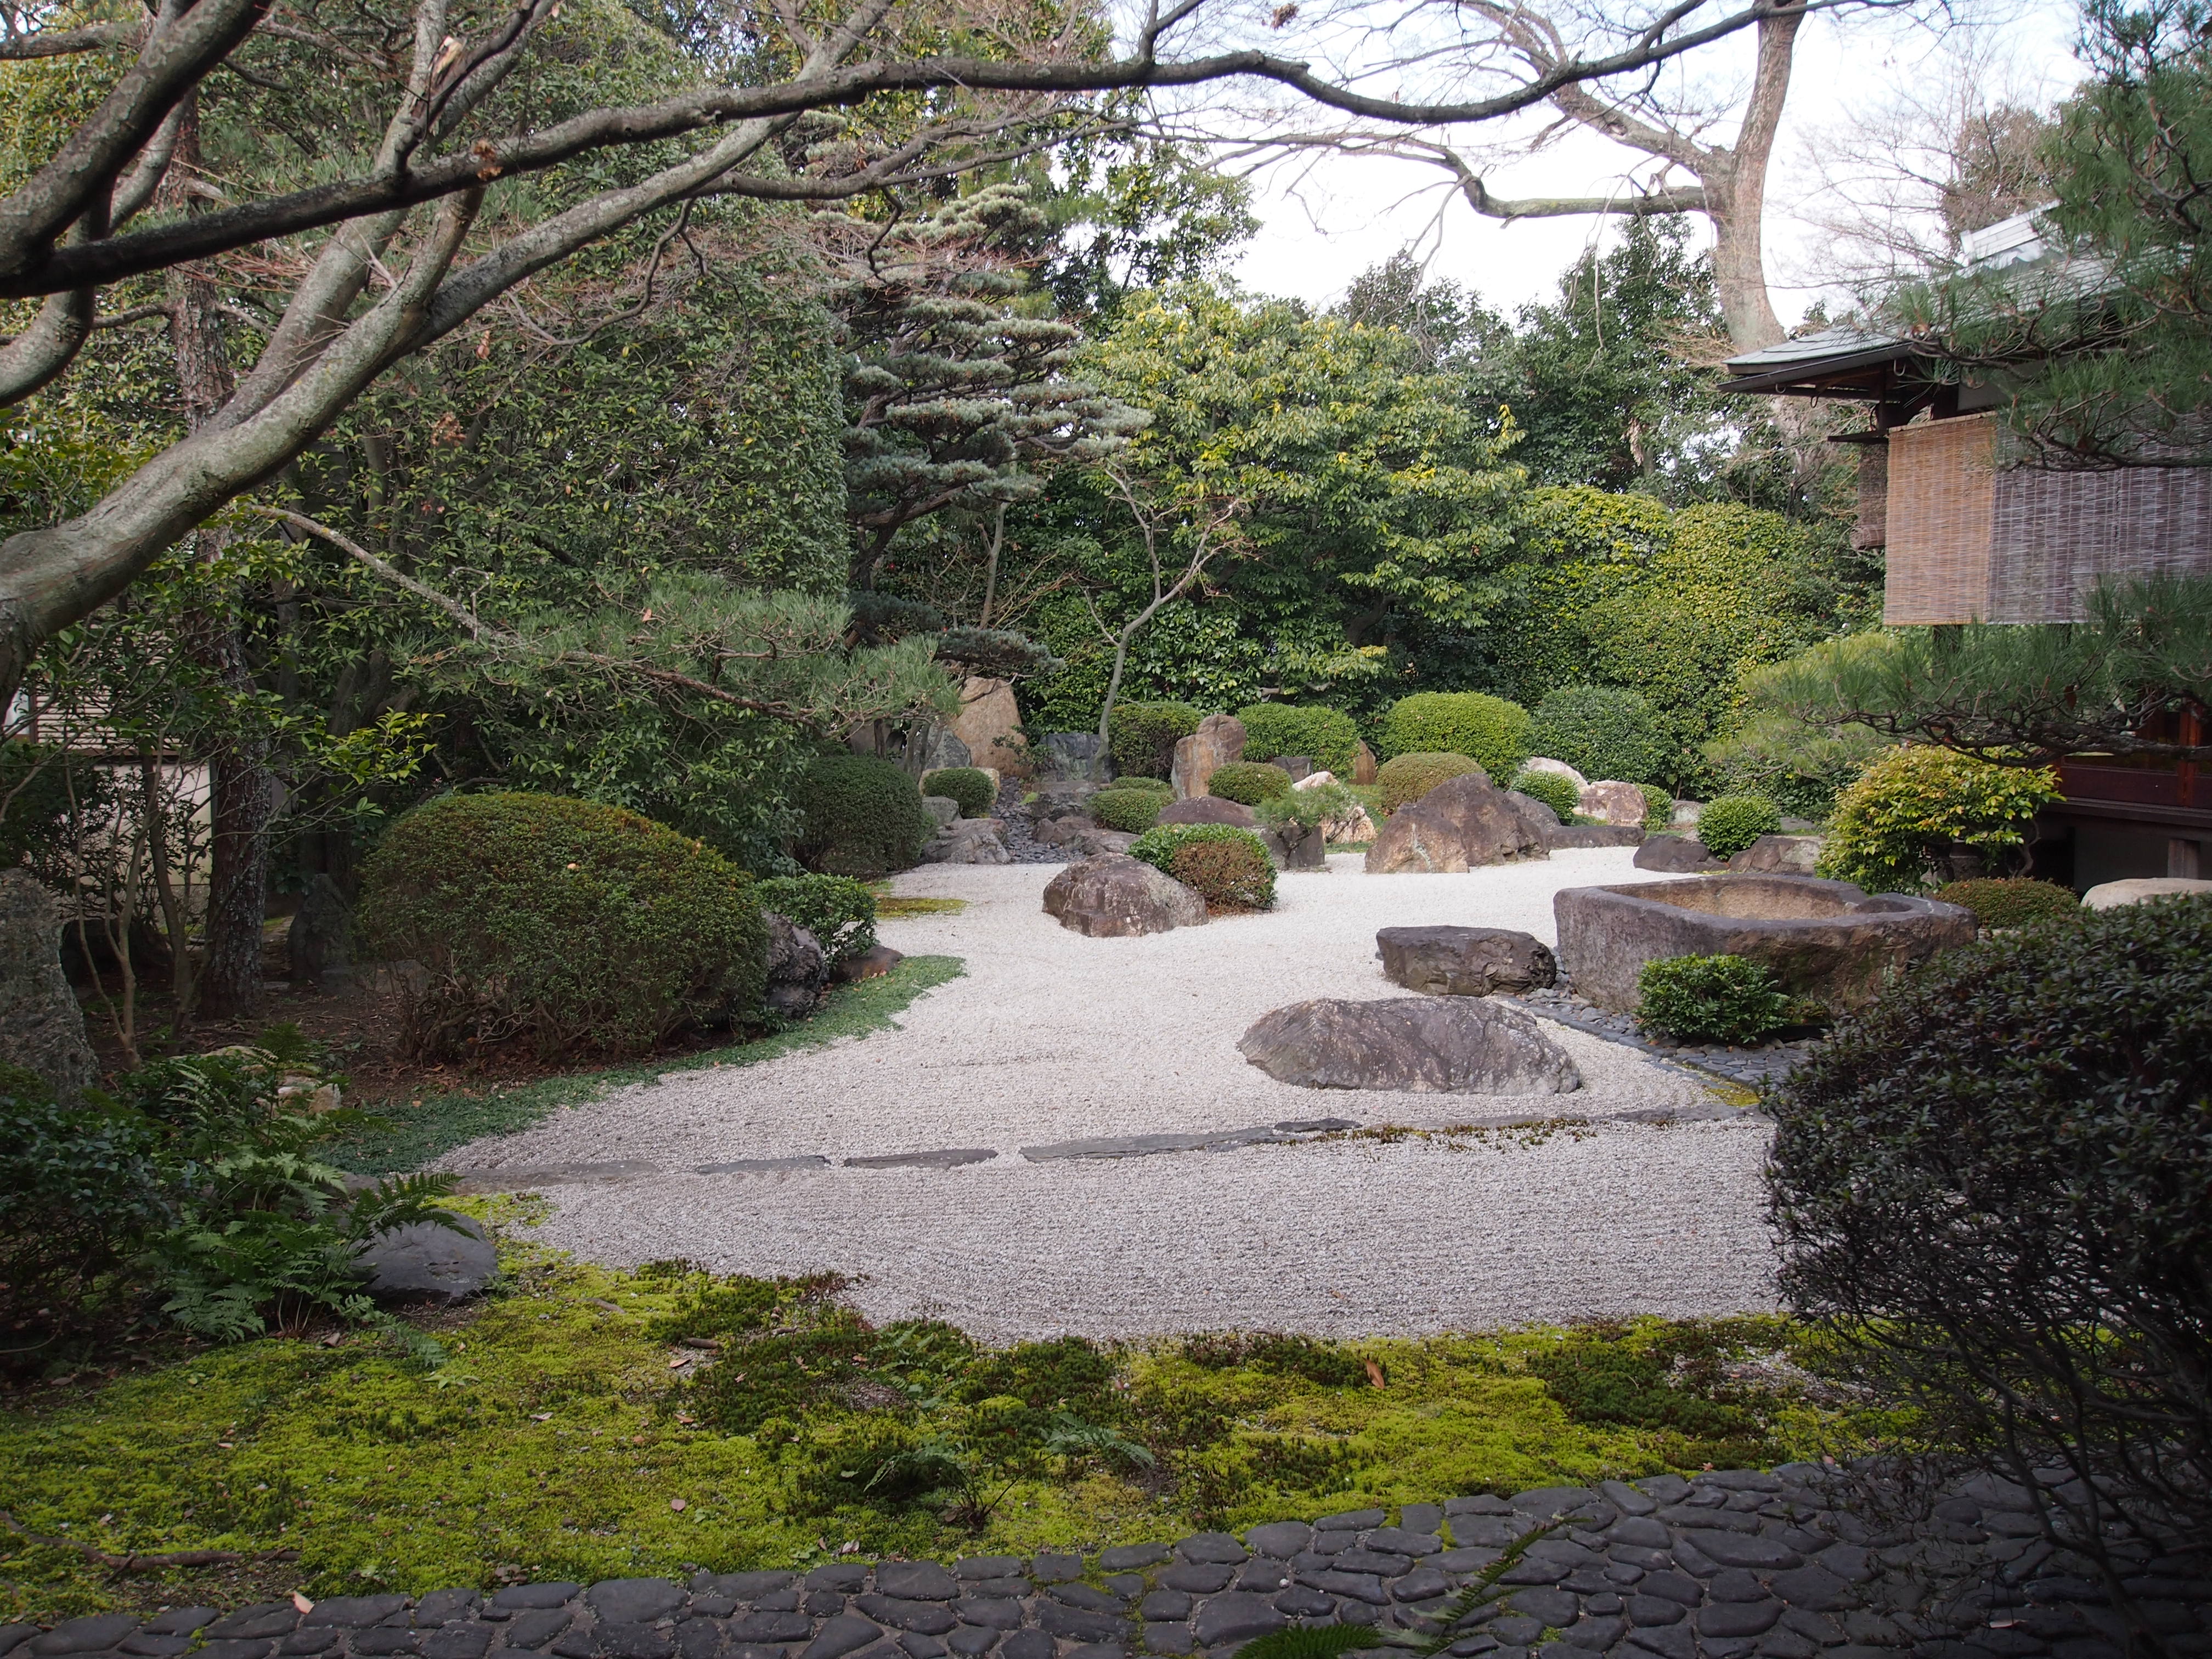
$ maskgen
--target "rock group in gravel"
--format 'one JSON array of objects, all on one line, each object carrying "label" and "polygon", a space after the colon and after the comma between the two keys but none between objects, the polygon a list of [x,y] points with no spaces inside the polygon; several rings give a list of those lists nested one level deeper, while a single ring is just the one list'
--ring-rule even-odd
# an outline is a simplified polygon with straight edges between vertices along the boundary
[{"label": "rock group in gravel", "polygon": [[[1242,1643],[1289,1626],[1351,1623],[1422,1636],[1439,1634],[1461,1589],[1516,1540],[1565,1516],[1500,1577],[1505,1597],[1456,1621],[1453,1659],[2123,1659],[2123,1621],[2082,1562],[2045,1542],[2027,1492],[1981,1475],[1907,1518],[1876,1518],[1891,1505],[1857,1476],[1800,1463],[1767,1473],[1734,1471],[1403,1506],[1393,1524],[1376,1509],[1097,1553],[822,1565],[809,1571],[700,1572],[683,1584],[660,1577],[440,1590],[415,1600],[396,1594],[169,1611],[143,1622],[125,1613],[0,1629],[0,1659],[179,1659],[483,1658],[495,1651],[587,1659],[1124,1659],[1136,1654],[1228,1656]],[[2192,1565],[2140,1552],[2122,1558],[2136,1617],[2185,1659],[2212,1651],[2212,1584]]]}]

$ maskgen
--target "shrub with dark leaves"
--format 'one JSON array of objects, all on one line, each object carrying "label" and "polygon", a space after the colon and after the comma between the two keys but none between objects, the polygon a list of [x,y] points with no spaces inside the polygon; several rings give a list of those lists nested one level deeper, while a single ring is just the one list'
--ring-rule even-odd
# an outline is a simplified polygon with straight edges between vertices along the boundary
[{"label": "shrub with dark leaves", "polygon": [[1769,1180],[1783,1252],[1782,1289],[1798,1313],[1844,1337],[1874,1379],[1923,1409],[1929,1437],[1961,1443],[2008,1478],[2033,1486],[2034,1469],[2059,1464],[2082,1479],[2046,1491],[2079,1534],[2093,1540],[2115,1517],[2212,1541],[2212,898],[2184,898],[2115,909],[1944,953],[1839,1026],[1828,1044],[1798,1067],[1771,1103],[1778,1127]]}]

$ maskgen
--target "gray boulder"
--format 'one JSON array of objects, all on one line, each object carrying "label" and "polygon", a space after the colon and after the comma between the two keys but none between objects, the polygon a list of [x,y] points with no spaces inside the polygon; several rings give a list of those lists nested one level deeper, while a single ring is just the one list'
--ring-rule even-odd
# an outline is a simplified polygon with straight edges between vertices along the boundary
[{"label": "gray boulder", "polygon": [[1127,854],[1138,837],[1134,834],[1099,828],[1088,828],[1078,833],[1063,843],[1081,858],[1089,858],[1108,854]]},{"label": "gray boulder", "polygon": [[322,988],[350,977],[350,912],[336,883],[327,873],[318,872],[309,879],[288,931],[289,969],[293,982]]},{"label": "gray boulder", "polygon": [[1202,924],[1208,919],[1204,901],[1196,892],[1149,865],[1125,854],[1108,853],[1069,866],[1049,883],[1043,892],[1043,909],[1063,927],[1091,937],[1135,936]]},{"label": "gray boulder", "polygon": [[817,939],[808,929],[773,911],[763,912],[768,934],[766,989],[763,1000],[769,1011],[785,1018],[800,1018],[815,1008],[830,981],[830,964]]},{"label": "gray boulder", "polygon": [[1278,756],[1269,763],[1287,774],[1294,782],[1311,776],[1315,769],[1313,760],[1307,757]]},{"label": "gray boulder", "polygon": [[1268,829],[1258,832],[1271,858],[1279,869],[1286,871],[1325,871],[1328,838],[1326,827],[1318,825],[1310,830],[1301,830],[1294,825],[1285,829]]},{"label": "gray boulder", "polygon": [[1546,829],[1546,844],[1550,850],[1640,846],[1647,836],[1642,827],[1557,824]]},{"label": "gray boulder", "polygon": [[1480,771],[1448,779],[1416,802],[1393,814],[1380,830],[1366,854],[1367,873],[1454,872],[1515,860],[1547,858],[1547,833],[1558,823],[1550,809],[1529,798],[1497,787]]},{"label": "gray boulder", "polygon": [[2112,881],[2090,887],[2081,902],[2089,909],[2100,910],[2129,906],[2165,898],[2212,896],[2212,880],[2190,878],[2141,878]]},{"label": "gray boulder", "polygon": [[1376,940],[1385,976],[1407,988],[1431,995],[1484,996],[1500,990],[1515,993],[1553,986],[1557,981],[1557,963],[1551,949],[1528,933],[1508,929],[1442,926],[1387,927],[1377,931]]},{"label": "gray boulder", "polygon": [[1749,847],[1734,854],[1728,861],[1728,867],[1733,872],[1755,873],[1781,873],[1814,876],[1825,839],[1817,835],[1762,835]]},{"label": "gray boulder", "polygon": [[921,738],[919,744],[919,769],[922,772],[950,768],[965,768],[975,764],[969,746],[949,727],[933,723]]},{"label": "gray boulder", "polygon": [[976,865],[1006,865],[1013,861],[1003,841],[1003,827],[998,819],[959,819],[940,828],[921,853],[920,862]]},{"label": "gray boulder", "polygon": [[1161,810],[1157,821],[1160,823],[1212,823],[1256,830],[1257,817],[1251,808],[1220,797],[1202,795],[1174,801]]},{"label": "gray boulder", "polygon": [[950,825],[960,817],[959,802],[949,797],[925,795],[921,798],[924,807],[939,829]]},{"label": "gray boulder", "polygon": [[1051,778],[1084,781],[1102,784],[1108,781],[1110,769],[1107,740],[1092,732],[1058,732],[1045,734],[1038,746],[1045,774]]},{"label": "gray boulder", "polygon": [[1728,866],[1714,858],[1702,842],[1691,836],[1662,834],[1647,836],[1639,847],[1632,862],[1637,869],[1670,873],[1701,873],[1723,870]]},{"label": "gray boulder", "polygon": [[435,1223],[415,1223],[375,1234],[356,1254],[356,1264],[368,1277],[368,1290],[372,1296],[387,1301],[455,1300],[480,1292],[497,1271],[496,1251],[476,1221],[457,1218],[459,1230]]},{"label": "gray boulder", "polygon": [[1570,1057],[1524,1014],[1494,1003],[1469,999],[1417,997],[1375,1001],[1320,999],[1297,1003],[1266,1015],[1248,1030],[1238,1047],[1249,1061],[1278,1079],[1301,1086],[1494,1095],[1554,1095],[1579,1090],[1582,1080]]},{"label": "gray boulder", "polygon": [[23,871],[0,872],[0,1057],[44,1077],[61,1099],[71,1098],[94,1080],[96,1065],[85,1033],[83,1017],[60,964],[58,942],[63,917],[58,905],[42,885]]}]

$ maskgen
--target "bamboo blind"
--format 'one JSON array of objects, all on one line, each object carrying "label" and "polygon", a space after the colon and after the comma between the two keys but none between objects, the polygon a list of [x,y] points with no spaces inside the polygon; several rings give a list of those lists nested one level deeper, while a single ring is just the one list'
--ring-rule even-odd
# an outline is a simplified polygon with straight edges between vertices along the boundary
[{"label": "bamboo blind", "polygon": [[2105,576],[2212,573],[2212,469],[2181,467],[2064,472],[2000,465],[2003,443],[1996,416],[1984,414],[1897,428],[1890,435],[1885,622],[1893,624],[2063,623],[2080,618],[2083,597]]}]

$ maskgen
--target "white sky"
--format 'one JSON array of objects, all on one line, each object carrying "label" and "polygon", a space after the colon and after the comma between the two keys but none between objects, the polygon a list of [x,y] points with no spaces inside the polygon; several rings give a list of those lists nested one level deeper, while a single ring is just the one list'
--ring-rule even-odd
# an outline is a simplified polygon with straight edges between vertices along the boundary
[{"label": "white sky", "polygon": [[[1456,280],[1498,309],[1555,295],[1558,279],[1595,237],[1617,238],[1620,222],[1583,217],[1503,222],[1484,218],[1433,188],[1443,174],[1419,163],[1334,156],[1316,165],[1280,166],[1260,178],[1255,205],[1264,228],[1246,248],[1236,274],[1249,289],[1328,305],[1340,298],[1352,278],[1409,243],[1431,257],[1431,275]],[[1814,186],[1807,138],[1836,125],[1850,109],[1881,102],[1903,79],[1927,71],[1934,41],[1926,28],[1888,16],[1827,13],[1809,21],[1801,36],[1767,198],[1766,260],[1771,298],[1786,326],[1796,323],[1820,289],[1823,234],[1802,215]],[[2008,80],[2054,99],[2081,77],[2072,49],[2077,14],[2070,0],[1954,0],[1951,11],[1999,37],[1998,52],[2010,59]],[[1626,165],[1644,158],[1580,130],[1536,155],[1498,167],[1486,179],[1494,195],[1601,195],[1620,187]],[[1748,30],[1701,59],[1701,74],[1722,88],[1748,88],[1752,38]],[[1468,146],[1498,144],[1511,130],[1498,126],[1456,135]]]}]

